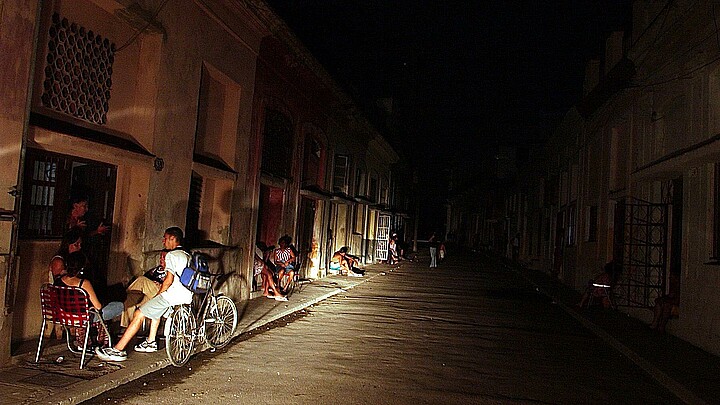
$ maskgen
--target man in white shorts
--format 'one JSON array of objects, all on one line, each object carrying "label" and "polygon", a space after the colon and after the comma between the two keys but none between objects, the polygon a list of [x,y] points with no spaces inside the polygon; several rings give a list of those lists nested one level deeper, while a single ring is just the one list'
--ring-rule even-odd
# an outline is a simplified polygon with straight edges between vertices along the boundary
[{"label": "man in white shorts", "polygon": [[135,313],[130,324],[120,339],[114,347],[96,348],[95,352],[100,359],[106,361],[123,361],[128,358],[125,349],[140,329],[145,318],[151,319],[151,324],[149,334],[146,340],[135,346],[135,350],[141,352],[157,352],[156,336],[161,317],[171,308],[176,305],[191,303],[193,293],[182,285],[180,281],[180,274],[188,265],[191,256],[180,248],[183,237],[183,231],[177,227],[166,228],[163,238],[163,246],[169,250],[165,259],[167,272],[164,280],[156,296],[141,306]]}]

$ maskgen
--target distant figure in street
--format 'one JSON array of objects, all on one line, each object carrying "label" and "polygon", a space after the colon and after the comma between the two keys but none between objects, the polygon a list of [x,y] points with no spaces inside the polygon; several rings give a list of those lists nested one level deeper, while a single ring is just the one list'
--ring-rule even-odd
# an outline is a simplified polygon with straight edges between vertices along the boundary
[{"label": "distant figure in street", "polygon": [[430,256],[430,268],[436,268],[437,266],[437,257],[438,243],[437,238],[435,232],[433,232],[429,238],[428,240],[429,244]]},{"label": "distant figure in street", "polygon": [[592,280],[589,280],[585,291],[580,301],[577,305],[579,307],[584,307],[589,304],[591,298],[598,299],[604,308],[610,308],[611,304],[610,298],[608,294],[615,285],[619,277],[622,270],[620,266],[612,261],[605,264],[602,272],[594,277]]},{"label": "distant figure in street", "polygon": [[512,240],[512,261],[517,262],[519,257],[520,245],[520,234],[518,233],[517,232]]},{"label": "distant figure in street", "polygon": [[399,260],[397,240],[397,236],[395,235],[394,234],[391,238],[389,242],[387,263],[390,264],[396,264]]},{"label": "distant figure in street", "polygon": [[438,252],[440,262],[443,262],[446,257],[446,249],[444,241],[439,243]]}]

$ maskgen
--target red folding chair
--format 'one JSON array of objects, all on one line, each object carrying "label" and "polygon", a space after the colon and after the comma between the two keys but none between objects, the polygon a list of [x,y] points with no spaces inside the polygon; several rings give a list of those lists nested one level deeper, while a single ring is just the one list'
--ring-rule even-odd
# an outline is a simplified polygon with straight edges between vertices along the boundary
[{"label": "red folding chair", "polygon": [[[67,347],[72,353],[81,354],[80,369],[84,368],[91,326],[95,317],[101,321],[97,322],[97,328],[102,328],[109,340],[110,335],[105,324],[102,320],[100,311],[93,307],[88,295],[81,287],[62,287],[44,283],[40,290],[41,305],[43,318],[35,361],[39,361],[45,329],[48,322],[52,322],[62,325],[65,331]],[[81,328],[85,330],[82,352],[73,347],[70,342],[70,328]]]}]

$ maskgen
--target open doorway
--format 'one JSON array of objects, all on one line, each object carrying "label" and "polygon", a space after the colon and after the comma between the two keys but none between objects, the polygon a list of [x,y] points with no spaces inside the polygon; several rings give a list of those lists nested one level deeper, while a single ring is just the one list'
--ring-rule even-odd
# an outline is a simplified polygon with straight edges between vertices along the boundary
[{"label": "open doorway", "polygon": [[256,241],[266,243],[268,246],[276,244],[280,236],[279,233],[282,217],[282,212],[284,193],[282,188],[270,186],[265,184],[261,184],[260,189]]},{"label": "open doorway", "polygon": [[[68,229],[72,198],[80,196],[87,201],[89,209],[82,219],[85,223],[85,229],[96,229],[101,222],[110,225],[114,222],[113,218],[117,172],[116,166],[83,158],[27,148],[24,165],[18,250],[22,258],[16,286],[11,293],[16,295],[13,300],[12,353],[16,353],[20,345],[29,339],[36,339],[39,326],[40,303],[36,293],[42,284],[48,282],[48,263],[58,249],[62,237]],[[86,267],[85,277],[91,280],[102,302],[107,302],[107,284],[108,266],[111,242],[111,233],[107,232],[103,235],[87,235],[83,237],[82,249],[88,257],[90,265]]]}]

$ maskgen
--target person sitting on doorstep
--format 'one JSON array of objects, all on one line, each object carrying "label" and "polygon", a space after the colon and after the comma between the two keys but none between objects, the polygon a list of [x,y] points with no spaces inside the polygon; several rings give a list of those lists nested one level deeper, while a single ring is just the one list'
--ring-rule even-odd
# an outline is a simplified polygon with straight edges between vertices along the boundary
[{"label": "person sitting on doorstep", "polygon": [[166,272],[165,267],[166,265],[165,258],[168,252],[167,248],[160,252],[159,265],[149,270],[142,275],[138,276],[126,289],[127,294],[124,303],[124,309],[121,319],[121,327],[127,327],[131,321],[136,309],[143,304],[156,296],[165,277]]},{"label": "person sitting on doorstep", "polygon": [[364,272],[356,267],[358,260],[357,258],[347,253],[349,249],[347,246],[343,246],[337,251],[336,251],[331,259],[330,266],[330,271],[338,272],[344,275],[359,277],[363,276]]},{"label": "person sitting on doorstep", "polygon": [[265,259],[267,247],[263,242],[258,242],[255,248],[254,261],[254,276],[261,275],[262,281],[263,296],[280,301],[287,301],[288,299],[280,293],[280,289],[276,284],[273,272],[266,263]]}]

